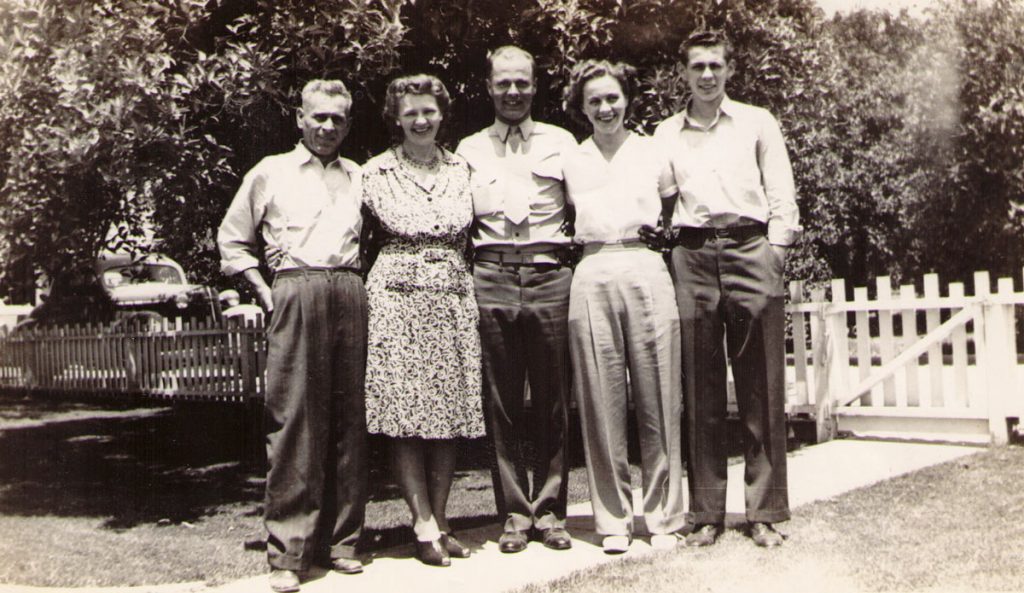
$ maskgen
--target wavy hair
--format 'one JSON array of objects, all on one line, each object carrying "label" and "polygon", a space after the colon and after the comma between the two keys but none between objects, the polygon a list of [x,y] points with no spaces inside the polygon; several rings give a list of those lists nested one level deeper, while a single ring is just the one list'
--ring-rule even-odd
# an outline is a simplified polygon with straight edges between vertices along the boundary
[{"label": "wavy hair", "polygon": [[448,90],[440,79],[435,76],[427,74],[414,74],[393,79],[389,84],[386,90],[383,113],[383,117],[391,132],[393,142],[400,142],[403,138],[402,127],[395,122],[398,118],[401,98],[409,94],[418,95],[431,95],[435,98],[442,117],[446,119],[450,110],[451,100]]},{"label": "wavy hair", "polygon": [[636,80],[637,70],[632,66],[623,62],[612,62],[605,60],[596,60],[590,59],[579,63],[572,69],[567,87],[563,90],[563,108],[573,120],[585,126],[590,124],[583,111],[583,91],[586,84],[591,80],[607,76],[614,78],[619,84],[627,104],[624,119],[628,120],[632,113],[633,100],[636,92]]}]

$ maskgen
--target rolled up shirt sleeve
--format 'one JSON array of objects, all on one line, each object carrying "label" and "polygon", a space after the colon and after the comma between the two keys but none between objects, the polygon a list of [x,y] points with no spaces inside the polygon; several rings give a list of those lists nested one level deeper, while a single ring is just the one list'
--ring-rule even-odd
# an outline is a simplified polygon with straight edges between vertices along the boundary
[{"label": "rolled up shirt sleeve", "polygon": [[267,179],[257,168],[246,175],[240,188],[236,194],[218,230],[217,241],[221,258],[221,271],[228,275],[234,275],[259,265],[258,242],[258,234],[266,209],[266,201],[264,197]]},{"label": "rolled up shirt sleeve", "polygon": [[761,171],[763,185],[769,209],[767,238],[772,245],[791,246],[799,237],[802,231],[799,221],[799,213],[795,195],[795,187],[792,168],[785,145],[784,138],[777,120],[767,112],[763,112],[764,116],[760,130],[757,146],[757,156]]}]

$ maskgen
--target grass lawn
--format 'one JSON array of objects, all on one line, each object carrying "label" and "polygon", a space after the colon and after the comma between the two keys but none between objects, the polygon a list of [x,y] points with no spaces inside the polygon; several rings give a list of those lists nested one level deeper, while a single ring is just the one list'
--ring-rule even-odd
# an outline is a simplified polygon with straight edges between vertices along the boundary
[{"label": "grass lawn", "polygon": [[[240,409],[229,406],[187,404],[182,407],[142,408],[112,403],[43,402],[0,397],[0,543],[0,583],[45,586],[107,586],[199,581],[215,584],[266,572],[261,515],[262,472],[241,466],[242,443]],[[756,583],[758,591],[973,590],[1024,590],[1024,447],[990,449],[974,456],[799,509],[784,529],[791,537],[782,550],[756,550],[742,534],[731,529],[713,549],[665,553],[614,563],[546,585],[525,589],[523,593],[546,591],[743,591]],[[382,441],[371,439],[374,451],[365,543],[368,552],[411,541],[408,512],[387,472]],[[464,445],[448,511],[456,530],[497,522],[483,440]],[[586,473],[576,450],[570,480],[570,502],[587,499]]]},{"label": "grass lawn", "polygon": [[731,517],[730,528],[714,547],[703,549],[678,549],[612,563],[577,573],[551,583],[527,587],[517,593],[658,593],[740,591],[774,592],[919,591],[1024,591],[1024,447],[983,449],[979,454],[930,468],[798,509],[781,530],[790,537],[782,548],[769,550],[757,549],[739,529],[743,517]]},{"label": "grass lawn", "polygon": [[[188,403],[179,407],[138,407],[110,401],[81,402],[0,397],[0,534],[0,583],[42,586],[108,586],[200,581],[216,584],[267,572],[262,514],[263,472],[239,464],[243,452],[241,408],[232,406]],[[372,438],[371,501],[368,507],[364,543],[368,552],[412,541],[409,512],[387,471],[383,440]],[[464,443],[448,510],[454,529],[465,529],[497,521],[483,440]],[[577,458],[570,480],[570,502],[588,499],[585,469]]]}]

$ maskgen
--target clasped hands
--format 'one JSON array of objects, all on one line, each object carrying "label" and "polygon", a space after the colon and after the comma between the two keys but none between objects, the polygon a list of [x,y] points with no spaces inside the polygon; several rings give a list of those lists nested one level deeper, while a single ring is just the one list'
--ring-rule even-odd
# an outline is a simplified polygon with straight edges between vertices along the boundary
[{"label": "clasped hands", "polygon": [[676,238],[674,229],[671,227],[666,228],[661,225],[659,220],[658,226],[644,225],[640,227],[638,232],[640,240],[650,249],[662,253],[670,252],[675,243]]}]

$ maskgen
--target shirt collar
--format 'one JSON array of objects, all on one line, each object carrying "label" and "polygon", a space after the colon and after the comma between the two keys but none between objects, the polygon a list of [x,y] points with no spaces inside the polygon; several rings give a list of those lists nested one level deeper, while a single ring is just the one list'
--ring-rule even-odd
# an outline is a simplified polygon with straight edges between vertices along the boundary
[{"label": "shirt collar", "polygon": [[[319,159],[300,141],[291,154],[297,166],[301,166],[315,162],[320,163]],[[352,174],[355,170],[353,164],[339,155],[335,160],[324,165],[324,169],[336,162],[346,173]]]},{"label": "shirt collar", "polygon": [[[505,123],[496,119],[490,130],[490,134],[497,137],[503,143],[507,142],[508,136],[512,127]],[[528,140],[536,128],[535,122],[529,116],[518,124],[524,140]]]},{"label": "shirt collar", "polygon": [[[584,153],[598,156],[602,159],[605,159],[599,148],[594,140],[593,136],[589,136],[584,142],[579,145],[579,150]],[[627,129],[627,135],[622,145],[618,148],[621,152],[625,147],[633,142],[636,135],[633,131]]]},{"label": "shirt collar", "polygon": [[[722,116],[734,117],[735,111],[735,103],[726,94],[720,103],[717,114],[707,129],[710,129],[716,126]],[[689,103],[682,113],[680,124],[681,130],[688,126],[699,128],[704,128],[690,118],[689,111]]]}]

